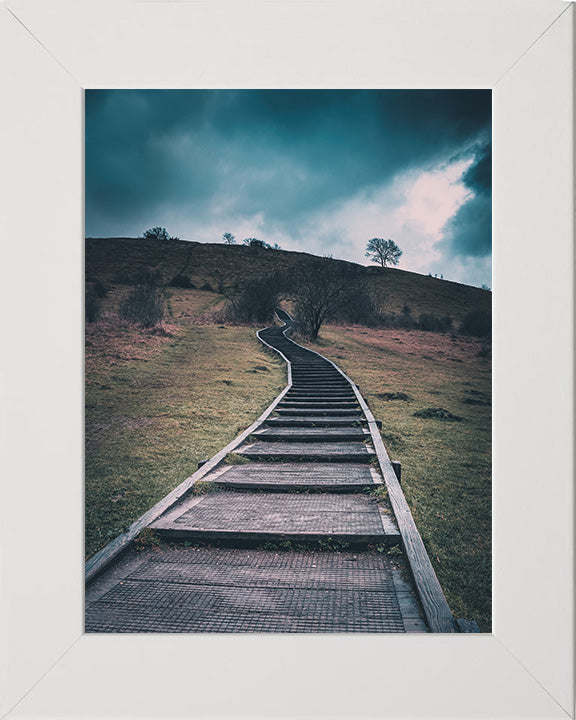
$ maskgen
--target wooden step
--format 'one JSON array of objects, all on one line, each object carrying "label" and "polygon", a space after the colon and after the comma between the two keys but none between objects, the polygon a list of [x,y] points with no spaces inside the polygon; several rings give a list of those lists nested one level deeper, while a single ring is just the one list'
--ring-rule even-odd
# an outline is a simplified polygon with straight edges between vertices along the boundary
[{"label": "wooden step", "polygon": [[220,486],[232,489],[247,489],[271,491],[310,490],[320,490],[326,492],[344,491],[351,492],[383,484],[379,473],[369,465],[354,463],[314,463],[252,462],[244,465],[224,465],[206,476],[206,480],[215,482]]},{"label": "wooden step", "polygon": [[301,401],[297,400],[284,400],[278,404],[277,408],[292,408],[296,410],[301,409],[350,409],[359,408],[359,405],[357,401],[347,400],[344,401],[336,400],[314,401],[310,400]]},{"label": "wooden step", "polygon": [[349,387],[326,388],[319,390],[315,387],[307,387],[305,388],[294,386],[288,391],[287,396],[297,395],[303,397],[307,397],[319,394],[326,397],[340,396],[348,398],[356,398],[356,395],[353,390]]},{"label": "wooden step", "polygon": [[280,427],[276,428],[264,428],[253,433],[253,436],[259,440],[274,442],[280,441],[303,442],[332,442],[353,441],[357,440],[362,441],[370,438],[370,433],[366,430],[360,427],[349,427],[323,428],[313,427],[301,428]]},{"label": "wooden step", "polygon": [[[273,552],[261,549],[210,548],[163,547],[142,555],[115,572],[119,578],[109,582],[104,592],[97,584],[87,588],[85,626],[86,633],[124,633],[128,630],[137,633],[242,633],[246,636],[256,633],[372,633],[380,636],[384,633],[426,632],[427,628],[421,619],[417,625],[418,611],[415,596],[399,591],[399,575],[385,553],[348,551],[338,553],[301,551]],[[260,689],[255,678],[254,691],[255,700]]]},{"label": "wooden step", "polygon": [[273,541],[311,542],[330,539],[357,544],[380,544],[399,541],[399,534],[394,519],[382,512],[374,498],[363,494],[325,494],[265,493],[222,491],[201,496],[187,497],[174,508],[149,526],[171,540],[215,540],[238,543]]},{"label": "wooden step", "polygon": [[342,377],[338,378],[336,377],[332,378],[320,377],[315,378],[313,377],[299,377],[294,375],[292,376],[294,383],[309,384],[339,384],[345,386],[350,386],[350,383]]},{"label": "wooden step", "polygon": [[355,427],[367,425],[367,421],[364,417],[332,416],[303,416],[295,414],[271,418],[267,418],[264,426],[275,427],[279,426],[290,427],[330,427],[334,426],[343,427]]},{"label": "wooden step", "polygon": [[332,402],[336,402],[340,401],[345,402],[349,402],[357,399],[353,392],[348,393],[344,393],[340,390],[330,390],[322,392],[318,390],[310,390],[306,391],[296,390],[289,390],[284,397],[285,400],[296,400],[301,402],[309,399],[312,402],[317,401],[328,400]]},{"label": "wooden step", "polygon": [[288,414],[296,414],[304,416],[319,416],[328,415],[354,417],[364,417],[359,407],[356,409],[340,409],[336,408],[316,409],[309,409],[299,408],[296,410],[293,408],[284,408],[277,406],[278,407],[274,410],[281,415]]},{"label": "wooden step", "polygon": [[345,380],[340,374],[336,373],[312,373],[296,372],[292,371],[292,378],[299,380],[304,380],[308,379],[313,380]]},{"label": "wooden step", "polygon": [[374,450],[369,446],[361,442],[332,442],[328,443],[298,442],[277,442],[273,443],[261,441],[243,444],[236,452],[247,459],[297,461],[352,462],[370,462],[375,455]]}]

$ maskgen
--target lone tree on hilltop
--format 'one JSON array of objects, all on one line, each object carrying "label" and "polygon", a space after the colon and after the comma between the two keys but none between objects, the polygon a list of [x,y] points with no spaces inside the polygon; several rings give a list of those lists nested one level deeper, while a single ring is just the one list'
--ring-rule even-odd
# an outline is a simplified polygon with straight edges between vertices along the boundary
[{"label": "lone tree on hilltop", "polygon": [[222,235],[225,244],[235,244],[235,236],[231,233],[227,232]]},{"label": "lone tree on hilltop", "polygon": [[371,238],[368,242],[365,255],[373,262],[379,263],[384,268],[387,264],[398,265],[400,257],[403,255],[402,251],[394,241],[390,239],[385,240],[381,238]]},{"label": "lone tree on hilltop", "polygon": [[171,238],[165,227],[156,227],[148,229],[144,232],[143,237],[146,239],[158,240],[162,240],[162,241],[171,239]]}]

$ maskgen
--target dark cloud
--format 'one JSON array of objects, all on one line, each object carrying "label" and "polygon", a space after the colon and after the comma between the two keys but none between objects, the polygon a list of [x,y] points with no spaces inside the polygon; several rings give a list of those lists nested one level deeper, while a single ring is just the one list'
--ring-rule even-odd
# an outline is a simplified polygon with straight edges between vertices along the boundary
[{"label": "dark cloud", "polygon": [[454,216],[449,221],[445,229],[445,235],[449,249],[456,256],[462,256],[483,257],[491,253],[492,241],[492,197],[491,193],[492,181],[492,164],[491,143],[477,147],[474,162],[463,176],[463,182],[473,193],[473,197],[461,206]]},{"label": "dark cloud", "polygon": [[492,180],[492,159],[491,144],[488,144],[484,147],[477,148],[477,158],[474,163],[464,175],[463,180],[468,187],[477,192],[491,192]]},{"label": "dark cloud", "polygon": [[185,230],[219,218],[262,215],[265,226],[298,236],[309,215],[371,188],[382,186],[406,170],[428,169],[463,153],[478,155],[464,181],[476,193],[451,222],[450,239],[454,252],[477,254],[487,246],[474,221],[475,213],[485,220],[490,188],[489,158],[484,149],[490,136],[491,108],[490,91],[475,90],[435,91],[302,90],[158,91],[118,90],[86,90],[86,229],[88,235],[124,233],[141,234],[147,222],[164,225],[163,214],[170,211],[190,221],[171,231],[194,240]]}]

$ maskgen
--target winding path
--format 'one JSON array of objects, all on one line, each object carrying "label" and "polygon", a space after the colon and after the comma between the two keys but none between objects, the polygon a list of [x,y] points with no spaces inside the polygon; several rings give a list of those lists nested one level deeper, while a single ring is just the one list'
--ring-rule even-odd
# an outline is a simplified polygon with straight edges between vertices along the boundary
[{"label": "winding path", "polygon": [[[285,325],[258,332],[261,341],[282,355],[288,366],[288,386],[254,424],[141,519],[87,565],[86,632],[267,632],[456,632],[458,628],[447,605],[383,445],[377,424],[355,385],[332,362],[285,337],[292,320],[281,310],[277,311]],[[136,554],[130,541],[144,526],[152,529],[168,542]],[[202,487],[220,490],[199,495],[192,491],[199,481],[212,483]]]}]

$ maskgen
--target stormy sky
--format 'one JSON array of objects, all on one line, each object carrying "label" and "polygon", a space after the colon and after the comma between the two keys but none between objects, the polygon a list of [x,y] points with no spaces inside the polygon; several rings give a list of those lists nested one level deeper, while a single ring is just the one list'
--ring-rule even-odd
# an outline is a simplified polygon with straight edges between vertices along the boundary
[{"label": "stormy sky", "polygon": [[222,242],[222,233],[232,232],[238,240],[253,236],[288,250],[300,250],[369,264],[364,255],[367,241],[372,237],[392,238],[403,251],[399,268],[470,284],[491,286],[491,94],[489,90],[324,90],[207,90],[86,90],[85,109],[86,236],[90,237],[139,236],[150,226],[164,226],[172,236],[203,242]]}]

